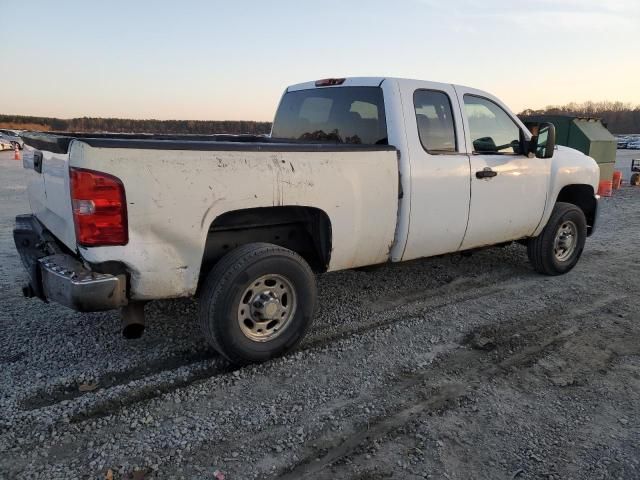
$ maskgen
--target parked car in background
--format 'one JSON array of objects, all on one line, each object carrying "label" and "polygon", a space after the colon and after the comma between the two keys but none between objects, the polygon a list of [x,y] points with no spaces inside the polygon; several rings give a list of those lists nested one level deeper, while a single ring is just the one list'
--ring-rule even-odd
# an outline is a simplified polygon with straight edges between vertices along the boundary
[{"label": "parked car in background", "polygon": [[640,150],[640,139],[638,139],[628,143],[626,148],[630,149],[639,150]]},{"label": "parked car in background", "polygon": [[629,141],[630,140],[626,137],[618,137],[617,140],[617,148],[620,149],[626,149],[628,145]]},{"label": "parked car in background", "polygon": [[11,149],[15,149],[16,145],[19,149],[23,149],[24,145],[24,142],[19,135],[21,133],[15,130],[4,129],[0,129],[0,140],[9,142],[11,145]]}]

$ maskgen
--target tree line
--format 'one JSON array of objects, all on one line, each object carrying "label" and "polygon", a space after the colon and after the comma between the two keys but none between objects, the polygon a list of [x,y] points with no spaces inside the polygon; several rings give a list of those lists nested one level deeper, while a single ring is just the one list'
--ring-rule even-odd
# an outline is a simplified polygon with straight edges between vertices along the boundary
[{"label": "tree line", "polygon": [[0,128],[68,132],[85,132],[94,133],[101,132],[124,133],[194,134],[199,134],[203,135],[224,133],[233,134],[266,134],[270,132],[271,122],[243,121],[193,120],[159,120],[149,119],[141,120],[114,118],[104,118],[86,117],[66,119],[43,117],[0,114]]},{"label": "tree line", "polygon": [[640,105],[616,101],[606,101],[598,102],[589,101],[582,103],[573,102],[560,106],[548,106],[540,110],[526,109],[518,115],[521,116],[551,114],[565,114],[583,117],[590,117],[601,118],[603,122],[612,133],[617,134],[623,134],[640,133]]},{"label": "tree line", "polygon": [[[66,119],[43,117],[0,114],[0,128],[68,132],[91,132],[183,134],[266,134],[271,131],[271,122],[200,120],[156,120],[152,119],[138,120],[131,119],[86,117]],[[527,109],[518,115],[522,116],[548,114],[565,114],[586,117],[601,118],[611,132],[617,134],[640,133],[640,106],[617,101],[606,101],[598,102],[588,101],[583,103],[572,102],[561,106],[551,105],[539,110]]]}]

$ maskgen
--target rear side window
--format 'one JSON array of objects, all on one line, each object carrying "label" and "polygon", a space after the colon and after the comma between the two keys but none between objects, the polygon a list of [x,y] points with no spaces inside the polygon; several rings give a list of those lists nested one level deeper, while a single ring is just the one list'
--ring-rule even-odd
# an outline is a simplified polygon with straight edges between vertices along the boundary
[{"label": "rear side window", "polygon": [[276,114],[272,130],[272,138],[293,141],[333,143],[384,145],[388,144],[382,90],[378,87],[333,87],[331,88],[320,88],[290,92],[284,95]]},{"label": "rear side window", "polygon": [[451,104],[449,97],[444,92],[428,90],[417,90],[414,94],[414,105],[419,137],[423,147],[428,153],[445,153],[456,152],[457,148],[454,123]]},{"label": "rear side window", "polygon": [[468,119],[471,138],[473,145],[474,152],[482,154],[511,154],[520,153],[520,130],[518,126],[504,110],[495,103],[487,99],[471,95],[464,95],[465,112]]}]

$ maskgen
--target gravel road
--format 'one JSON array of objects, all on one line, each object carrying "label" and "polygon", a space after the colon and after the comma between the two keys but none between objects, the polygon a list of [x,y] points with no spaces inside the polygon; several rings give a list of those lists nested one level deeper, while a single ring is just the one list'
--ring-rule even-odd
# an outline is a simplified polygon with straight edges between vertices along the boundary
[{"label": "gravel road", "polygon": [[142,340],[123,340],[117,313],[78,314],[61,307],[21,298],[19,288],[25,278],[11,238],[14,215],[28,211],[25,189],[26,174],[10,153],[1,153],[0,166],[0,477],[10,479],[160,478],[211,479],[223,472],[227,479],[539,479],[640,479],[640,188],[626,187],[601,202],[601,218],[597,233],[589,239],[582,260],[570,274],[560,277],[541,277],[529,267],[523,246],[487,249],[470,257],[448,256],[376,268],[327,274],[319,277],[320,308],[310,335],[295,353],[262,365],[232,369],[206,346],[195,325],[195,303],[189,300],[152,303],[148,308],[148,328]]}]

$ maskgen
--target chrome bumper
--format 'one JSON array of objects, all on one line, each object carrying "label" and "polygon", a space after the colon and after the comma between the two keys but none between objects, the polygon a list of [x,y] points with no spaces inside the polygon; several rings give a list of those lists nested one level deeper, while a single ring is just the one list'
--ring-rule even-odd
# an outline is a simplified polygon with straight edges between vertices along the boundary
[{"label": "chrome bumper", "polygon": [[114,275],[97,273],[85,268],[83,264],[69,255],[63,254],[57,254],[51,256],[43,257],[38,260],[42,284],[42,291],[46,299],[79,311],[97,311],[115,309],[127,305],[126,288],[126,275]]},{"label": "chrome bumper", "polygon": [[63,251],[56,239],[50,234],[33,215],[21,215],[16,218],[16,226],[13,233],[17,251],[30,278],[29,285],[23,289],[25,296],[31,297],[35,296],[46,302],[51,301],[82,312],[116,309],[129,304],[126,293],[127,279],[125,274],[110,274],[100,273],[90,270],[77,258]]}]

